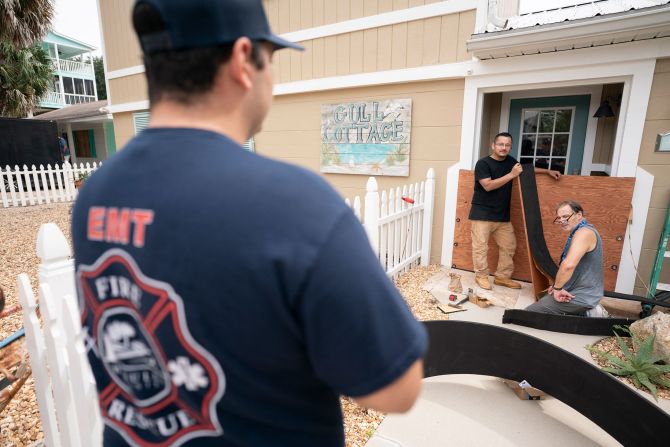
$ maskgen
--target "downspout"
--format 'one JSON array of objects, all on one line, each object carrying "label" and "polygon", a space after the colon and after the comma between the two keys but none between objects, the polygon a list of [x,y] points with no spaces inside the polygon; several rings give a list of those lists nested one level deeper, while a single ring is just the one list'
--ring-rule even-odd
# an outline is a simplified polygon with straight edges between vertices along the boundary
[{"label": "downspout", "polygon": [[489,23],[500,29],[504,29],[507,24],[507,19],[503,19],[498,16],[498,0],[488,0],[488,23]]}]

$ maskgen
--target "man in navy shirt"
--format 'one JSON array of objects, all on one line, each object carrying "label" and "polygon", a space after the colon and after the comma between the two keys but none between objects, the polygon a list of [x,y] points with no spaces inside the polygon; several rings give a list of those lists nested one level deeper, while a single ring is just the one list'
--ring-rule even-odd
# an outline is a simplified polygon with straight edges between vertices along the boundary
[{"label": "man in navy shirt", "polygon": [[137,0],[132,19],[143,50],[151,104],[151,125],[91,176],[81,190],[73,214],[73,234],[81,315],[105,426],[104,445],[201,446],[344,446],[340,395],[349,395],[365,406],[386,412],[407,412],[419,394],[427,336],[381,268],[357,219],[339,196],[316,174],[244,151],[241,144],[259,131],[272,101],[271,53],[283,47],[300,47],[271,34],[260,0]]},{"label": "man in navy shirt", "polygon": [[[475,183],[470,214],[473,263],[476,283],[483,289],[492,290],[488,277],[489,273],[487,257],[489,240],[492,235],[498,246],[498,263],[494,279],[496,285],[516,289],[522,286],[511,278],[514,269],[513,258],[516,247],[516,240],[510,218],[512,180],[521,174],[522,166],[509,153],[512,147],[512,135],[506,132],[495,135],[491,148],[492,154],[477,161],[475,168]],[[545,173],[558,181],[561,175],[558,171],[534,167],[536,172]]]}]

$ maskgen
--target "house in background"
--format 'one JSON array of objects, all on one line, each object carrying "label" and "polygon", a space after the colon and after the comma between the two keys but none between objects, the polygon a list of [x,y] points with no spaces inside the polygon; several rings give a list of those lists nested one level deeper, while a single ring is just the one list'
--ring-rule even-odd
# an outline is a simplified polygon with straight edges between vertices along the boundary
[{"label": "house in background", "polygon": [[98,100],[92,56],[92,52],[97,48],[65,36],[54,31],[50,31],[42,43],[43,48],[53,62],[54,74],[49,90],[39,103],[39,108],[36,113],[62,108],[69,105],[93,102]]},{"label": "house in background", "polygon": [[98,101],[93,58],[94,47],[51,30],[41,44],[53,63],[54,74],[49,91],[41,100],[35,114],[34,119],[56,121],[58,126],[58,134],[66,139],[71,151],[71,161],[76,163],[101,162],[116,151],[114,128],[112,117],[104,108],[107,104],[107,100]]},{"label": "house in background", "polygon": [[[280,51],[274,56],[274,104],[260,134],[254,138],[257,153],[321,171],[322,105],[410,99],[412,112],[409,175],[399,183],[421,182],[430,166],[436,169],[435,217],[432,232],[432,260],[450,267],[453,252],[458,169],[472,169],[477,159],[487,152],[493,135],[502,130],[515,134],[515,157],[556,168],[569,175],[605,175],[636,178],[632,220],[620,261],[616,290],[623,293],[647,294],[635,273],[648,280],[670,194],[670,152],[655,151],[657,136],[670,131],[670,0],[639,0],[561,1],[562,6],[549,11],[535,11],[539,2],[528,0],[372,0],[350,1],[298,0],[263,0],[273,30],[289,40],[303,44],[305,52]],[[133,1],[99,2],[111,112],[114,116],[117,143],[121,146],[137,133],[149,107],[140,50],[129,20]],[[345,197],[365,194],[366,175],[323,173],[324,177]],[[378,176],[380,190],[399,185],[398,177]],[[665,269],[660,282],[670,283],[670,272]],[[610,109],[597,113],[606,102]]]}]

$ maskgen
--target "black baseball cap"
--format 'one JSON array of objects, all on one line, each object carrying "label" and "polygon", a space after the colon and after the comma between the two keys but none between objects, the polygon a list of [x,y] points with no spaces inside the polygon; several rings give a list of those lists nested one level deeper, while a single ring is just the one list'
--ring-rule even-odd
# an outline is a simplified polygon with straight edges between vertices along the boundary
[{"label": "black baseball cap", "polygon": [[274,45],[276,49],[289,48],[304,50],[302,46],[284,39],[272,33],[261,0],[137,0],[134,5],[134,9],[143,4],[150,5],[156,9],[165,25],[165,30],[138,36],[144,54],[150,54],[167,51],[231,44],[241,37],[246,37],[253,41],[266,41]]}]

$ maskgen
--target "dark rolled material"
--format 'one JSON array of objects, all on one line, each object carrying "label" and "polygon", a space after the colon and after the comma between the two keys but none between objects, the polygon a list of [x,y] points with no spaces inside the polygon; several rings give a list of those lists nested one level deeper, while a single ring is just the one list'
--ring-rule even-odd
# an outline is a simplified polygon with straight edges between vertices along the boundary
[{"label": "dark rolled material", "polygon": [[613,327],[618,325],[625,326],[632,324],[636,320],[623,318],[598,318],[570,315],[558,315],[535,312],[518,309],[508,309],[504,311],[502,323],[507,324],[514,324],[548,331],[583,335],[612,336],[615,331],[622,336],[629,336],[625,331],[618,331]]},{"label": "dark rolled material", "polygon": [[429,334],[430,346],[424,362],[424,377],[454,374],[469,374],[493,376],[516,381],[526,380],[534,386],[578,411],[603,429],[625,446],[667,446],[670,433],[670,416],[638,393],[595,366],[556,346],[534,337],[519,332],[485,324],[457,321],[429,321],[424,323]]}]

